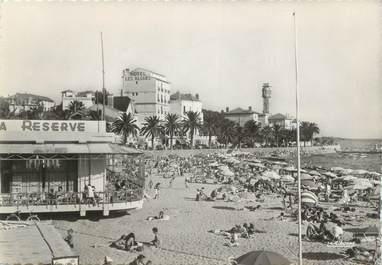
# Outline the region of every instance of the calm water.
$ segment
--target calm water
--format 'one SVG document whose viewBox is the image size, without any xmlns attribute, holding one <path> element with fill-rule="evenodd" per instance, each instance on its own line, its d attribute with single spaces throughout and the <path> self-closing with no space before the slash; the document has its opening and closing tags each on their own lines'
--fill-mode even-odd
<svg viewBox="0 0 382 265">
<path fill-rule="evenodd" d="M 381 154 L 369 154 L 365 155 L 355 154 L 329 154 L 325 155 L 316 155 L 309 157 L 302 158 L 302 163 L 310 162 L 318 166 L 322 166 L 326 168 L 329 168 L 337 166 L 345 168 L 358 169 L 365 169 L 365 170 L 381 172 L 382 174 L 382 159 Z M 341 146 L 342 150 L 370 150 L 374 149 L 376 144 L 381 145 L 382 140 L 358 140 L 347 139 L 338 141 Z"/>
</svg>

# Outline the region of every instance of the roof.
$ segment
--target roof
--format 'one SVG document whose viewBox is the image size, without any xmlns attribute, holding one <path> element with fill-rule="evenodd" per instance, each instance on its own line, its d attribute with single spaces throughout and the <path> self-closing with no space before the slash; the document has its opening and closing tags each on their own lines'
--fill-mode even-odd
<svg viewBox="0 0 382 265">
<path fill-rule="evenodd" d="M 149 72 L 153 74 L 158 75 L 165 78 L 165 76 L 163 75 L 152 71 L 144 68 L 139 67 L 137 68 L 136 68 L 132 71 L 130 72 L 137 72 L 141 71 L 145 72 Z"/>
<path fill-rule="evenodd" d="M 75 92 L 73 90 L 67 89 L 68 90 L 64 90 L 60 93 L 73 92 Z"/>
<path fill-rule="evenodd" d="M 121 114 L 123 112 L 119 110 L 110 106 L 106 105 L 105 106 L 105 118 L 107 122 L 111 121 L 111 122 L 118 118 Z M 88 110 L 92 111 L 103 110 L 103 105 L 101 104 L 95 104 L 88 108 Z"/>
<path fill-rule="evenodd" d="M 115 96 L 113 99 L 113 107 L 118 110 L 124 112 L 127 110 L 131 102 L 131 98 L 127 96 Z"/>
<path fill-rule="evenodd" d="M 179 91 L 174 94 L 170 96 L 170 100 L 177 100 L 181 99 L 179 100 L 196 101 L 201 101 L 198 98 L 190 93 L 186 93 L 184 94 L 179 92 Z"/>
<path fill-rule="evenodd" d="M 268 120 L 284 120 L 288 118 L 284 115 L 280 113 L 276 113 L 278 114 L 273 115 L 268 118 Z"/>
<path fill-rule="evenodd" d="M 258 114 L 260 113 L 247 109 L 243 109 L 239 107 L 240 108 L 237 108 L 228 112 L 223 113 L 226 115 L 248 114 Z"/>
<path fill-rule="evenodd" d="M 95 95 L 95 91 L 90 90 L 87 90 L 83 91 L 77 92 L 76 96 L 78 97 L 82 97 L 85 96 L 90 93 L 93 95 Z"/>
<path fill-rule="evenodd" d="M 139 150 L 134 149 L 125 146 L 112 143 L 86 143 L 80 144 L 71 143 L 67 144 L 0 144 L 0 154 L 125 154 L 138 155 L 143 153 Z"/>
<path fill-rule="evenodd" d="M 14 98 L 18 100 L 24 101 L 30 99 L 28 98 L 33 98 L 37 100 L 38 101 L 45 101 L 54 102 L 53 100 L 47 97 L 33 94 L 25 93 L 16 93 L 15 95 L 8 97 L 10 98 Z"/>
</svg>

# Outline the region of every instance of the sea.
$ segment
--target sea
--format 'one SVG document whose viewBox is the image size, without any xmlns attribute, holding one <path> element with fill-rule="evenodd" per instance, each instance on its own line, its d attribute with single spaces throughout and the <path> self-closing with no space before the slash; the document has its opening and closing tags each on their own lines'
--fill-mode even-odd
<svg viewBox="0 0 382 265">
<path fill-rule="evenodd" d="M 317 155 L 312 155 L 308 157 L 301 157 L 302 165 L 307 164 L 312 164 L 316 166 L 321 166 L 328 169 L 332 167 L 340 167 L 354 169 L 362 169 L 382 173 L 382 154 L 344 154 L 337 153 L 333 154 Z M 374 150 L 376 145 L 381 146 L 382 144 L 382 139 L 341 139 L 336 142 L 341 146 L 341 150 L 364 150 L 362 151 Z"/>
</svg>

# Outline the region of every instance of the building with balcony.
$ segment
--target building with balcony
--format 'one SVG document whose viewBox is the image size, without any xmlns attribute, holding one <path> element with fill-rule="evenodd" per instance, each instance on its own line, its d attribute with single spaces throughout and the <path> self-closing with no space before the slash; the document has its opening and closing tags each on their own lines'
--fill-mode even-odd
<svg viewBox="0 0 382 265">
<path fill-rule="evenodd" d="M 295 129 L 297 128 L 297 124 L 296 119 L 289 115 L 286 115 L 279 113 L 273 115 L 268 118 L 269 124 L 272 126 L 277 124 L 278 125 L 282 127 L 280 128 L 289 129 L 287 130 Z"/>
<path fill-rule="evenodd" d="M 106 125 L 105 121 L 61 120 L 0 120 L 0 214 L 8 214 L 18 211 L 22 213 L 61 212 L 78 212 L 82 217 L 89 211 L 102 211 L 104 215 L 108 215 L 110 211 L 137 208 L 141 208 L 143 203 L 142 196 L 144 185 L 144 170 L 140 155 L 140 151 L 116 144 L 114 135 L 106 132 Z M 129 172 L 125 170 L 128 166 Z"/>
<path fill-rule="evenodd" d="M 26 93 L 17 93 L 14 95 L 10 96 L 4 99 L 9 103 L 9 111 L 14 113 L 17 114 L 23 111 L 28 111 L 34 108 L 42 107 L 44 111 L 48 111 L 55 106 L 55 102 L 51 99 L 47 97 Z"/>
<path fill-rule="evenodd" d="M 173 113 L 178 115 L 182 119 L 186 118 L 186 112 L 191 111 L 198 112 L 200 115 L 201 122 L 203 122 L 202 102 L 200 101 L 199 96 L 198 94 L 193 95 L 189 93 L 185 94 L 179 92 L 179 91 L 174 94 L 170 96 L 170 113 Z"/>
<path fill-rule="evenodd" d="M 139 119 L 139 123 L 142 123 L 145 118 L 151 116 L 157 116 L 161 119 L 164 120 L 166 114 L 170 112 L 170 101 L 171 85 L 165 76 L 143 68 L 137 68 L 133 70 L 127 69 L 123 70 L 123 86 L 122 95 L 127 96 L 131 98 L 135 107 L 135 111 Z"/>
<path fill-rule="evenodd" d="M 228 107 L 226 107 L 226 112 L 222 111 L 223 114 L 226 119 L 233 121 L 238 124 L 238 125 L 244 127 L 245 123 L 251 120 L 257 122 L 259 122 L 259 117 L 260 113 L 253 111 L 251 106 L 247 109 L 237 108 L 233 110 L 230 111 Z"/>
</svg>

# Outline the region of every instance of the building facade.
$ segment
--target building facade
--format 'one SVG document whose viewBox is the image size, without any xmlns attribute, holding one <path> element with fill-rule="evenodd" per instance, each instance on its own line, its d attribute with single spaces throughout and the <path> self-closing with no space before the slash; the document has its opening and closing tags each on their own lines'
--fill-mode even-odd
<svg viewBox="0 0 382 265">
<path fill-rule="evenodd" d="M 228 107 L 227 107 L 225 112 L 223 112 L 226 119 L 233 121 L 239 125 L 240 126 L 244 126 L 246 122 L 252 120 L 256 122 L 259 122 L 259 113 L 252 110 L 252 107 L 248 107 L 248 109 L 246 110 L 241 108 L 237 108 L 233 110 L 230 111 Z"/>
<path fill-rule="evenodd" d="M 81 102 L 84 106 L 85 108 L 89 108 L 93 105 L 97 103 L 96 100 L 96 92 L 91 90 L 76 92 L 72 90 L 65 90 L 61 92 L 62 94 L 62 109 L 65 110 L 69 109 L 70 103 L 76 101 Z M 113 106 L 113 95 L 108 93 L 107 98 L 107 105 Z"/>
<path fill-rule="evenodd" d="M 163 120 L 164 120 L 166 114 L 170 113 L 170 102 L 171 84 L 164 75 L 156 73 L 146 69 L 141 68 L 137 68 L 133 70 L 127 69 L 123 70 L 123 86 L 122 95 L 130 97 L 133 101 L 133 102 L 137 116 L 142 120 L 150 116 L 156 116 Z"/>
<path fill-rule="evenodd" d="M 296 119 L 288 115 L 284 115 L 280 113 L 277 113 L 277 114 L 270 116 L 268 119 L 271 126 L 276 124 L 280 126 L 285 129 L 292 130 L 290 129 L 295 129 L 297 128 L 297 124 Z"/>
<path fill-rule="evenodd" d="M 202 102 L 200 101 L 199 96 L 197 93 L 195 96 L 191 94 L 190 93 L 186 94 L 180 93 L 179 91 L 174 94 L 170 96 L 170 113 L 172 113 L 176 114 L 183 119 L 186 118 L 186 113 L 189 111 L 197 112 L 200 114 L 201 122 L 203 122 Z"/>
<path fill-rule="evenodd" d="M 23 111 L 28 111 L 34 108 L 42 107 L 44 111 L 48 111 L 55 106 L 55 102 L 51 99 L 47 97 L 32 94 L 24 93 L 16 93 L 16 94 L 5 99 L 8 102 L 9 106 L 9 111 L 14 113 L 17 114 Z"/>
</svg>

